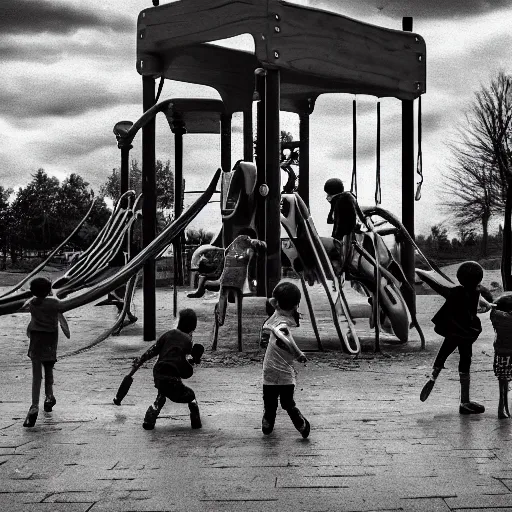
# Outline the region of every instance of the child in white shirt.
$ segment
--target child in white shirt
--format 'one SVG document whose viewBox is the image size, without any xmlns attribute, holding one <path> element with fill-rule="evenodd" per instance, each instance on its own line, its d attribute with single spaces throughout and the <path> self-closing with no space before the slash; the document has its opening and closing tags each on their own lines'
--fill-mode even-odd
<svg viewBox="0 0 512 512">
<path fill-rule="evenodd" d="M 263 325 L 262 332 L 268 336 L 268 344 L 263 363 L 263 390 L 264 412 L 262 423 L 262 432 L 267 436 L 273 431 L 279 399 L 282 407 L 287 412 L 295 427 L 301 434 L 303 438 L 307 438 L 310 432 L 310 423 L 304 417 L 296 406 L 294 399 L 294 392 L 296 381 L 296 371 L 293 365 L 294 360 L 305 363 L 307 359 L 303 352 L 298 348 L 288 327 L 297 326 L 297 310 L 301 297 L 301 293 L 297 286 L 289 282 L 281 282 L 275 288 L 269 304 L 276 310 Z"/>
</svg>

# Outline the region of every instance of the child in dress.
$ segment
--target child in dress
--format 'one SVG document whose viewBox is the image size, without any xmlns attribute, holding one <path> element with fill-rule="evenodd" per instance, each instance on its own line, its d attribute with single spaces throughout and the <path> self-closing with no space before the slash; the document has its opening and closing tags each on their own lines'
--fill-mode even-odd
<svg viewBox="0 0 512 512">
<path fill-rule="evenodd" d="M 459 414 L 478 414 L 486 411 L 483 405 L 470 401 L 469 393 L 470 385 L 470 370 L 472 355 L 472 347 L 482 330 L 480 320 L 476 314 L 488 311 L 492 307 L 484 298 L 480 297 L 481 290 L 479 286 L 483 277 L 483 269 L 477 262 L 469 261 L 463 263 L 457 271 L 457 278 L 460 285 L 451 289 L 446 301 L 432 319 L 435 326 L 435 332 L 445 338 L 434 361 L 432 375 L 423 388 L 420 395 L 420 400 L 425 401 L 433 388 L 436 380 L 448 357 L 457 349 L 459 353 L 459 372 L 461 389 Z"/>
<path fill-rule="evenodd" d="M 27 329 L 27 334 L 30 340 L 28 355 L 32 361 L 32 403 L 24 423 L 24 427 L 34 427 L 38 416 L 40 393 L 42 377 L 42 368 L 44 368 L 45 380 L 45 395 L 44 408 L 45 412 L 51 412 L 56 402 L 53 392 L 53 369 L 57 358 L 58 330 L 59 322 L 66 337 L 70 337 L 69 329 L 66 321 L 61 312 L 61 302 L 58 298 L 50 296 L 52 286 L 51 281 L 43 277 L 32 279 L 30 289 L 34 296 L 25 303 L 22 310 L 31 312 L 31 319 Z"/>
<path fill-rule="evenodd" d="M 510 414 L 508 404 L 508 391 L 509 383 L 512 379 L 512 294 L 501 296 L 496 302 L 496 306 L 491 310 L 490 318 L 496 334 L 494 344 L 494 362 L 493 367 L 495 375 L 498 379 L 499 385 L 499 395 L 498 416 L 500 419 L 509 418 Z"/>
<path fill-rule="evenodd" d="M 281 407 L 287 412 L 295 427 L 301 434 L 303 438 L 307 438 L 310 432 L 310 423 L 304 417 L 296 406 L 294 399 L 294 392 L 296 381 L 296 371 L 293 365 L 294 360 L 304 363 L 308 360 L 303 352 L 296 345 L 288 327 L 297 326 L 297 310 L 301 297 L 301 293 L 297 286 L 289 282 L 282 282 L 275 287 L 270 304 L 276 311 L 267 319 L 262 328 L 263 333 L 269 333 L 269 336 L 265 336 L 263 343 L 268 342 L 263 363 L 263 391 L 264 413 L 262 420 L 262 433 L 268 435 L 273 431 L 278 405 L 278 399 L 280 399 Z"/>
<path fill-rule="evenodd" d="M 204 348 L 201 344 L 192 344 L 192 335 L 197 325 L 197 317 L 195 311 L 191 309 L 180 310 L 177 328 L 164 333 L 146 352 L 133 360 L 133 367 L 139 367 L 148 360 L 158 355 L 158 359 L 153 369 L 154 384 L 158 391 L 157 397 L 153 405 L 148 407 L 142 427 L 147 430 L 153 430 L 159 414 L 165 403 L 167 398 L 174 402 L 188 404 L 190 412 L 191 428 L 197 429 L 202 427 L 198 404 L 193 390 L 181 382 L 183 378 L 189 378 L 192 374 L 192 369 L 185 356 L 192 355 L 194 364 L 199 364 Z"/>
</svg>

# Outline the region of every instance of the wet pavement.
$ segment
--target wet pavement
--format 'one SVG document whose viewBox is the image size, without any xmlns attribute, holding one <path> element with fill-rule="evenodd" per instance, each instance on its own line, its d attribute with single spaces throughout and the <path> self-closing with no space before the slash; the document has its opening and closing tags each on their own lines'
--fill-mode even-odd
<svg viewBox="0 0 512 512">
<path fill-rule="evenodd" d="M 308 352 L 308 365 L 296 364 L 299 372 L 295 402 L 313 426 L 309 439 L 303 440 L 284 411 L 279 410 L 274 432 L 268 438 L 261 433 L 261 363 L 263 355 L 257 345 L 258 330 L 265 316 L 262 299 L 244 299 L 244 354 L 236 351 L 236 309 L 230 304 L 226 325 L 221 327 L 218 352 L 209 351 L 216 294 L 210 293 L 203 299 L 186 299 L 184 290 L 179 293 L 179 307 L 196 307 L 200 322 L 194 338 L 207 346 L 203 362 L 187 383 L 195 390 L 201 410 L 203 429 L 191 430 L 187 406 L 167 402 L 153 431 L 142 429 L 143 415 L 156 396 L 152 381 L 152 361 L 135 373 L 133 386 L 119 408 L 111 402 L 132 358 L 147 348 L 139 323 L 127 328 L 121 336 L 113 337 L 83 351 L 111 325 L 116 309 L 90 306 L 68 313 L 72 341 L 61 338 L 55 373 L 56 404 L 52 413 L 41 412 L 34 429 L 21 426 L 30 403 L 31 374 L 25 332 L 28 316 L 20 314 L 3 317 L 0 338 L 0 511 L 42 511 L 90 512 L 111 511 L 389 511 L 512 510 L 512 420 L 497 419 L 498 386 L 492 370 L 492 329 L 487 314 L 482 316 L 484 331 L 474 347 L 471 397 L 488 408 L 482 416 L 461 416 L 458 412 L 459 387 L 456 354 L 450 358 L 429 399 L 421 404 L 419 394 L 441 341 L 428 322 L 443 300 L 436 296 L 418 295 L 418 316 L 428 341 L 423 352 L 415 331 L 407 345 L 381 344 L 385 354 L 373 354 L 367 319 L 356 320 L 366 349 L 357 360 L 341 353 L 320 287 L 310 289 L 326 352 Z M 172 327 L 172 292 L 158 290 L 158 334 Z M 306 310 L 302 329 L 296 340 L 307 351 L 317 348 Z M 365 315 L 368 308 L 350 291 L 350 302 L 359 302 L 356 310 Z M 142 318 L 139 291 L 136 312 Z"/>
</svg>

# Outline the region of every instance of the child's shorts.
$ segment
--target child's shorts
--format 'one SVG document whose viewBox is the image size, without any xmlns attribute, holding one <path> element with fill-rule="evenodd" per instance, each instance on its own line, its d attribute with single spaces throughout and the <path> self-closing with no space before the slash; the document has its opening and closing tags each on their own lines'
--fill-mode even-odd
<svg viewBox="0 0 512 512">
<path fill-rule="evenodd" d="M 505 379 L 508 381 L 512 381 L 512 356 L 507 356 L 495 354 L 493 367 L 495 376 L 499 379 Z"/>
<path fill-rule="evenodd" d="M 30 342 L 27 356 L 34 360 L 45 361 L 57 361 L 58 331 L 51 332 L 39 331 L 30 331 Z"/>
</svg>

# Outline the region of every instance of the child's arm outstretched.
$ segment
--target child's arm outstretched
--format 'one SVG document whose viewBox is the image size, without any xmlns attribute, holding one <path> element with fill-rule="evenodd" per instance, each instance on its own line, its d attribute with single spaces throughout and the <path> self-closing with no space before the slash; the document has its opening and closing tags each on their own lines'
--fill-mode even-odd
<svg viewBox="0 0 512 512">
<path fill-rule="evenodd" d="M 157 342 L 149 348 L 140 356 L 133 359 L 132 366 L 137 368 L 141 366 L 147 361 L 155 357 L 159 354 L 160 350 L 160 346 Z"/>
<path fill-rule="evenodd" d="M 283 325 L 275 327 L 271 327 L 272 332 L 276 335 L 276 343 L 278 347 L 289 352 L 294 355 L 296 360 L 300 362 L 307 362 L 307 359 L 304 353 L 298 348 L 288 327 Z"/>
</svg>

